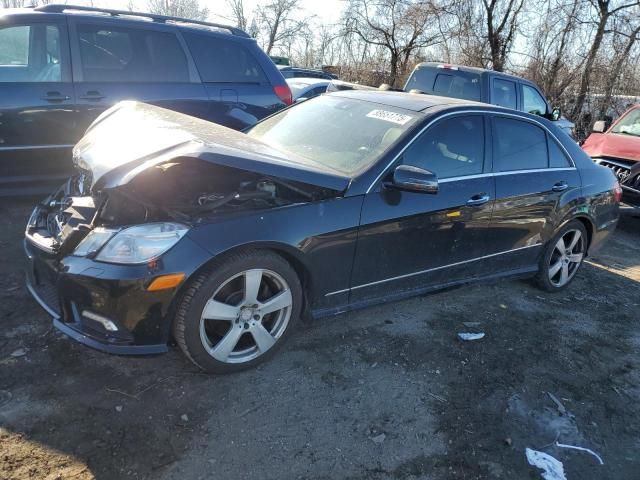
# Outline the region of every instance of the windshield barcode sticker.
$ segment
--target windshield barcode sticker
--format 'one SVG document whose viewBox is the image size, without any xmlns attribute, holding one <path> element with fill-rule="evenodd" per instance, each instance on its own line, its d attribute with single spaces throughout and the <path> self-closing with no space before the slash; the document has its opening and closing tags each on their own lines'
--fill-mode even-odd
<svg viewBox="0 0 640 480">
<path fill-rule="evenodd" d="M 376 109 L 369 112 L 366 116 L 370 118 L 374 118 L 394 123 L 399 125 L 403 125 L 410 121 L 413 117 L 409 115 L 406 115 L 388 111 Z"/>
</svg>

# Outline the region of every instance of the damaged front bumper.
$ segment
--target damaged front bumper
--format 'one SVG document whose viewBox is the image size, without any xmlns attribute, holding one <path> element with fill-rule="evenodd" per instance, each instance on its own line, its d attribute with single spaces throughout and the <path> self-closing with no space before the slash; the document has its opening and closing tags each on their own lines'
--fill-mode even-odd
<svg viewBox="0 0 640 480">
<path fill-rule="evenodd" d="M 210 259 L 210 254 L 187 237 L 182 238 L 170 251 L 154 261 L 140 265 L 117 265 L 69 255 L 62 258 L 40 246 L 28 235 L 23 243 L 28 260 L 27 273 L 27 288 L 36 300 L 53 319 L 54 326 L 70 337 L 92 348 L 113 354 L 134 355 L 163 353 L 167 351 L 171 330 L 173 302 L 190 276 Z M 152 281 L 160 276 L 184 272 L 185 279 L 178 287 L 157 291 L 146 290 Z"/>
</svg>

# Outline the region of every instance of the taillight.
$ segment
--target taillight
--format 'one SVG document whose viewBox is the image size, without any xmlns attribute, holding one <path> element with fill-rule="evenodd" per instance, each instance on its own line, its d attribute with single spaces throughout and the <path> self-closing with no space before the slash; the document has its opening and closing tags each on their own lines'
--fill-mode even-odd
<svg viewBox="0 0 640 480">
<path fill-rule="evenodd" d="M 619 182 L 616 181 L 613 191 L 614 193 L 614 198 L 617 203 L 621 202 L 623 193 L 623 190 Z"/>
<path fill-rule="evenodd" d="M 293 99 L 292 94 L 290 88 L 286 85 L 277 85 L 272 88 L 274 92 L 286 105 L 290 105 L 293 103 Z"/>
</svg>

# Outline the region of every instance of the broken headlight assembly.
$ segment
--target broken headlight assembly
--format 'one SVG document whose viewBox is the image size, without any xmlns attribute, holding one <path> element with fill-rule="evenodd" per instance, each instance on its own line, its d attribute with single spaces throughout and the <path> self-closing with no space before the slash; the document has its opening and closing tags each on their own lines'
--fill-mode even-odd
<svg viewBox="0 0 640 480">
<path fill-rule="evenodd" d="M 188 232 L 188 227 L 178 223 L 164 222 L 133 226 L 120 230 L 101 228 L 96 228 L 85 237 L 75 250 L 74 255 L 79 256 L 88 256 L 96 254 L 95 259 L 104 262 L 122 264 L 138 264 L 147 262 L 163 254 L 176 244 Z"/>
</svg>

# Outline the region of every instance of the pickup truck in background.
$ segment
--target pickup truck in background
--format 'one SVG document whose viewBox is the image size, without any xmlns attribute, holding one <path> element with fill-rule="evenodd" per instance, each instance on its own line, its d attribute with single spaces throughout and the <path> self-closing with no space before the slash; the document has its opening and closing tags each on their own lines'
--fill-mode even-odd
<svg viewBox="0 0 640 480">
<path fill-rule="evenodd" d="M 560 109 L 552 107 L 536 84 L 520 77 L 487 69 L 432 62 L 425 62 L 417 65 L 409 77 L 404 87 L 407 92 L 414 91 L 430 94 L 472 100 L 496 105 L 541 116 L 550 120 L 557 121 L 557 125 L 571 137 L 574 138 L 574 124 L 562 116 Z"/>
</svg>

